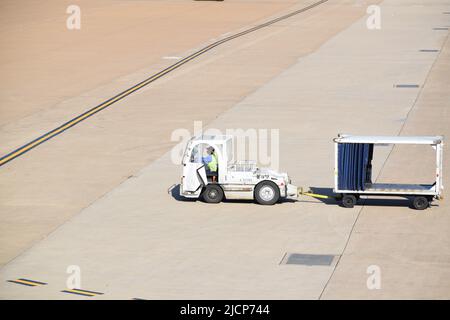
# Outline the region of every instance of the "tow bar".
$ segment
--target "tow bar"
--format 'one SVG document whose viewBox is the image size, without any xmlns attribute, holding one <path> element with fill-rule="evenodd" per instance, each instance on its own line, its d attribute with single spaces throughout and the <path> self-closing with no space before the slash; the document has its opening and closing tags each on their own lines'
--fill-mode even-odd
<svg viewBox="0 0 450 320">
<path fill-rule="evenodd" d="M 327 199 L 337 199 L 340 197 L 338 196 L 332 196 L 320 194 L 314 193 L 310 190 L 306 191 L 304 191 L 303 187 L 299 187 L 298 190 L 298 195 L 303 195 L 312 197 L 316 198 Z"/>
</svg>

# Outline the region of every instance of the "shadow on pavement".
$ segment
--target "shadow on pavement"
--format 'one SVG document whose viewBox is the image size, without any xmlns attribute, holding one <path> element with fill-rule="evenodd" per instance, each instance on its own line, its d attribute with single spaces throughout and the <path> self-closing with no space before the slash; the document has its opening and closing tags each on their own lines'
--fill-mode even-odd
<svg viewBox="0 0 450 320">
<path fill-rule="evenodd" d="M 169 193 L 174 199 L 178 201 L 189 202 L 194 202 L 198 199 L 193 199 L 184 197 L 180 195 L 180 184 L 176 184 L 169 192 Z"/>
<path fill-rule="evenodd" d="M 358 199 L 357 203 L 355 207 L 362 206 L 374 206 L 401 207 L 405 207 L 413 209 L 412 204 L 413 197 L 402 197 L 400 196 L 396 197 L 392 197 L 386 196 L 382 198 L 384 196 L 369 196 L 368 198 L 364 198 Z M 314 193 L 334 197 L 338 196 L 333 192 L 333 188 L 315 187 L 310 187 L 311 192 Z M 325 204 L 330 205 L 337 205 L 342 206 L 341 202 L 339 198 L 329 198 L 325 199 L 319 198 L 315 198 Z M 439 206 L 432 202 L 431 206 Z M 302 201 L 300 202 L 313 202 L 311 201 Z"/>
<path fill-rule="evenodd" d="M 169 193 L 175 200 L 185 202 L 192 202 L 201 201 L 201 198 L 197 199 L 187 198 L 180 195 L 180 184 L 177 184 L 170 189 Z M 257 203 L 253 200 L 241 200 L 233 199 L 227 200 L 229 199 L 225 199 L 221 202 L 227 203 L 231 203 L 250 204 L 255 204 Z M 277 204 L 289 203 L 293 203 L 298 202 L 298 200 L 286 198 L 287 199 L 280 199 L 280 200 Z"/>
<path fill-rule="evenodd" d="M 399 197 L 395 198 L 391 198 L 363 198 L 359 199 L 355 207 L 366 206 L 376 206 L 383 207 L 381 206 L 394 207 L 403 207 L 412 208 L 412 198 L 408 197 L 404 198 Z M 311 198 L 311 200 L 305 200 L 305 196 L 300 200 L 287 198 L 285 199 L 281 199 L 276 205 L 299 202 L 318 203 L 312 199 L 318 200 L 322 203 L 328 205 L 337 205 L 342 207 L 341 200 L 334 198 L 338 195 L 335 195 L 332 188 L 322 187 L 310 187 L 310 192 L 317 194 L 330 196 L 331 198 Z M 175 200 L 185 202 L 191 202 L 202 201 L 199 199 L 194 199 L 186 198 L 180 195 L 180 185 L 178 184 L 172 188 L 169 193 Z M 226 203 L 255 204 L 256 204 L 254 200 L 230 200 L 224 199 L 223 202 Z M 436 204 L 431 204 L 431 206 L 439 206 Z"/>
</svg>

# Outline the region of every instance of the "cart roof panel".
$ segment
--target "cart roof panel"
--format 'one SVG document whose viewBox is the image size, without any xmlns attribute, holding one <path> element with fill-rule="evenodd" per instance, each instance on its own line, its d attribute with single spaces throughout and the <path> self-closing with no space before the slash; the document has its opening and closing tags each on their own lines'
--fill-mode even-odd
<svg viewBox="0 0 450 320">
<path fill-rule="evenodd" d="M 340 143 L 358 143 L 381 144 L 424 144 L 429 145 L 440 144 L 443 140 L 443 136 L 364 136 L 348 135 L 343 134 L 334 139 L 334 141 Z"/>
</svg>

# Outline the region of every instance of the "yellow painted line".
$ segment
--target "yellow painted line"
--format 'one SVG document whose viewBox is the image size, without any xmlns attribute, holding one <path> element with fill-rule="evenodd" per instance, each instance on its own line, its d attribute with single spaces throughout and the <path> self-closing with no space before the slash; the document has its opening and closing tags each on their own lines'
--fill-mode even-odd
<svg viewBox="0 0 450 320">
<path fill-rule="evenodd" d="M 75 290 L 64 290 L 61 292 L 66 293 L 70 293 L 80 295 L 87 296 L 91 297 L 96 295 L 88 293 L 80 292 L 79 292 Z"/>
<path fill-rule="evenodd" d="M 32 141 L 20 147 L 6 155 L 0 158 L 0 166 L 1 166 L 25 153 L 44 142 L 52 138 L 84 120 L 96 113 L 108 107 L 113 104 L 163 76 L 212 49 L 226 42 L 266 27 L 318 6 L 328 1 L 329 0 L 322 0 L 308 6 L 285 15 L 248 29 L 215 42 L 186 57 L 138 84 L 122 92 L 108 100 L 78 116 L 72 119 L 60 126 L 46 133 Z"/>
<path fill-rule="evenodd" d="M 38 145 L 52 137 L 57 135 L 69 128 L 75 125 L 96 113 L 118 101 L 122 99 L 126 96 L 140 89 L 151 82 L 152 82 L 170 72 L 178 66 L 173 66 L 157 76 L 150 78 L 141 84 L 127 90 L 117 96 L 111 100 L 109 100 L 92 109 L 86 113 L 81 116 L 74 119 L 68 122 L 55 130 L 43 135 L 39 138 L 10 154 L 0 159 L 0 166 L 22 154 L 28 151 Z M 201 52 L 187 60 L 183 62 L 185 63 L 195 58 L 195 57 L 204 52 Z"/>
<path fill-rule="evenodd" d="M 79 289 L 67 289 L 60 292 L 76 294 L 80 295 L 89 296 L 103 295 L 103 293 L 99 292 L 92 291 Z"/>
<path fill-rule="evenodd" d="M 36 286 L 38 285 L 30 282 L 18 280 L 8 280 L 8 282 L 20 284 L 24 284 L 30 286 Z"/>
<path fill-rule="evenodd" d="M 12 283 L 21 284 L 29 286 L 36 286 L 43 285 L 47 285 L 47 283 L 42 282 L 33 280 L 20 278 L 20 279 L 11 280 L 7 280 L 7 281 Z"/>
</svg>

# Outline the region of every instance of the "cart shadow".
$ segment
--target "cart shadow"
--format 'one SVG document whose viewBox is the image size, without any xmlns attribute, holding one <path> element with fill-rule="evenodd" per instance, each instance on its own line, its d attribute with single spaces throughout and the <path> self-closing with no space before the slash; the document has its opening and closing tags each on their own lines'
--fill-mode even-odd
<svg viewBox="0 0 450 320">
<path fill-rule="evenodd" d="M 355 207 L 366 206 L 376 206 L 399 207 L 405 207 L 412 208 L 412 197 L 400 197 L 396 198 L 363 198 L 358 200 Z M 330 196 L 332 198 L 321 199 L 323 198 L 314 198 L 327 205 L 337 205 L 342 206 L 341 201 L 335 198 L 336 194 L 334 193 L 332 188 L 316 187 L 310 187 L 311 192 L 317 194 Z M 314 201 L 302 200 L 300 202 L 316 202 Z M 436 206 L 435 204 L 431 204 L 432 207 Z"/>
<path fill-rule="evenodd" d="M 329 196 L 331 198 L 314 198 L 328 205 L 333 205 L 340 204 L 340 201 L 334 198 L 336 195 L 334 193 L 332 188 L 318 187 L 310 187 L 310 191 L 313 193 L 321 195 Z M 303 202 L 314 202 L 312 201 L 306 201 L 300 200 Z"/>
</svg>

